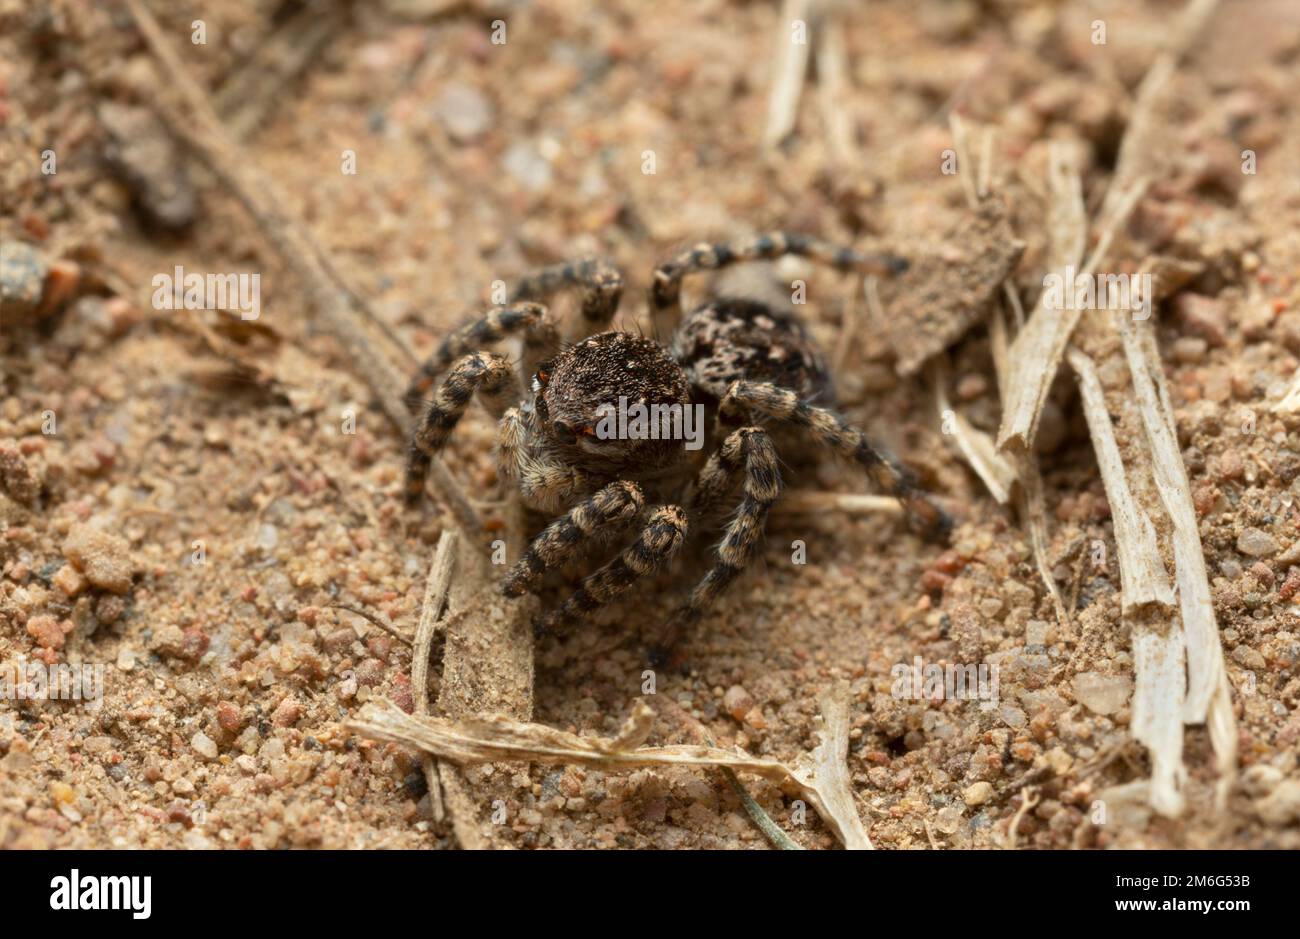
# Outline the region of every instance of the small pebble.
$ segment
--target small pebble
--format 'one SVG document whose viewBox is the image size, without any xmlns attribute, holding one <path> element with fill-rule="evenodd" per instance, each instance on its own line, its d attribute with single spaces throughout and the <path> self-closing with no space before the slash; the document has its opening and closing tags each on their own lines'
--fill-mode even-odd
<svg viewBox="0 0 1300 939">
<path fill-rule="evenodd" d="M 508 149 L 503 158 L 503 167 L 508 174 L 527 190 L 535 192 L 543 191 L 550 187 L 552 179 L 552 166 L 539 152 L 536 147 L 528 143 L 517 143 Z"/>
<path fill-rule="evenodd" d="M 47 266 L 38 252 L 28 244 L 7 237 L 0 244 L 0 322 L 14 322 L 35 312 L 40 303 L 47 271 Z"/>
<path fill-rule="evenodd" d="M 1074 677 L 1072 685 L 1076 699 L 1095 713 L 1104 715 L 1114 713 L 1126 704 L 1132 692 L 1132 680 L 1126 676 L 1111 676 L 1093 672 L 1081 672 Z"/>
<path fill-rule="evenodd" d="M 1265 823 L 1279 827 L 1300 820 L 1300 780 L 1285 780 L 1277 785 L 1270 795 L 1256 802 L 1255 807 L 1259 816 Z"/>
<path fill-rule="evenodd" d="M 755 706 L 755 701 L 751 694 L 741 686 L 734 685 L 728 689 L 723 698 L 723 709 L 736 720 L 743 722 L 746 716 Z"/>
<path fill-rule="evenodd" d="M 217 745 L 214 741 L 201 731 L 195 734 L 191 740 L 191 746 L 198 754 L 210 760 L 215 760 L 218 755 Z"/>
<path fill-rule="evenodd" d="M 1280 546 L 1275 538 L 1270 534 L 1254 527 L 1247 527 L 1241 531 L 1237 539 L 1236 546 L 1240 553 L 1253 557 L 1265 557 L 1274 555 L 1279 551 Z"/>
<path fill-rule="evenodd" d="M 1222 302 L 1216 298 L 1208 297 L 1190 293 L 1182 293 L 1174 300 L 1174 306 L 1187 332 L 1204 340 L 1208 345 L 1217 347 L 1225 345 L 1227 334 L 1227 316 Z"/>
<path fill-rule="evenodd" d="M 60 649 L 64 646 L 65 636 L 74 630 L 73 623 L 69 620 L 61 621 L 50 615 L 38 615 L 30 618 L 27 623 L 27 631 L 35 640 L 39 646 L 49 649 Z"/>
<path fill-rule="evenodd" d="M 1184 336 L 1175 341 L 1173 349 L 1175 358 L 1185 364 L 1197 364 L 1204 360 L 1209 346 L 1203 338 Z"/>
<path fill-rule="evenodd" d="M 476 87 L 453 81 L 445 87 L 433 102 L 433 112 L 450 136 L 458 143 L 470 142 L 487 132 L 493 124 L 493 108 L 490 99 Z"/>
<path fill-rule="evenodd" d="M 63 565 L 54 575 L 51 579 L 53 584 L 68 598 L 74 598 L 87 588 L 87 579 L 71 565 Z"/>
<path fill-rule="evenodd" d="M 292 697 L 283 700 L 273 713 L 272 722 L 279 727 L 289 727 L 297 722 L 301 714 L 301 706 Z"/>
<path fill-rule="evenodd" d="M 222 730 L 231 733 L 237 733 L 243 726 L 243 718 L 239 707 L 230 701 L 221 701 L 217 707 L 217 721 Z"/>
<path fill-rule="evenodd" d="M 62 546 L 63 554 L 84 573 L 87 579 L 95 586 L 113 593 L 124 594 L 130 591 L 134 567 L 127 543 L 117 536 L 82 523 L 73 525 Z"/>
</svg>

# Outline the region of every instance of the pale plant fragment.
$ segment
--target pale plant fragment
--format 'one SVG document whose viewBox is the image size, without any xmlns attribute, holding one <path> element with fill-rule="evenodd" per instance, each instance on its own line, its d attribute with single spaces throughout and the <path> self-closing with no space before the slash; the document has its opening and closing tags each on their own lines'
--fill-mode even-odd
<svg viewBox="0 0 1300 939">
<path fill-rule="evenodd" d="M 1149 798 L 1154 810 L 1170 817 L 1179 814 L 1184 806 L 1183 786 L 1188 776 L 1182 762 L 1184 723 L 1207 722 L 1219 772 L 1217 800 L 1222 808 L 1235 777 L 1237 734 L 1189 484 L 1178 445 L 1174 419 L 1151 324 L 1138 325 L 1128 310 L 1119 312 L 1116 327 L 1099 324 L 1092 330 L 1102 335 L 1118 333 L 1129 368 L 1133 394 L 1150 460 L 1149 471 L 1169 524 L 1181 625 L 1164 623 L 1149 608 L 1125 614 L 1132 622 L 1135 675 L 1132 732 L 1151 752 L 1153 767 Z M 1100 213 L 1108 222 L 1087 266 L 1091 271 L 1105 256 L 1113 238 L 1145 189 L 1147 166 L 1165 128 L 1155 126 L 1156 107 L 1180 61 L 1216 7 L 1216 0 L 1191 0 L 1174 27 L 1172 41 L 1147 72 L 1136 96 L 1133 114 L 1121 145 L 1114 177 Z M 1158 259 L 1142 267 L 1175 284 L 1185 272 Z"/>
<path fill-rule="evenodd" d="M 1048 555 L 1047 516 L 1046 499 L 1037 457 L 1031 450 L 1017 455 L 1016 473 L 1021 485 L 1021 513 L 1028 530 L 1036 567 L 1050 597 L 1058 623 L 1063 629 L 1069 626 L 1069 615 L 1056 580 L 1052 573 Z"/>
<path fill-rule="evenodd" d="M 809 797 L 810 801 L 848 849 L 873 849 L 872 844 L 859 815 L 853 795 L 847 761 L 849 737 L 849 687 L 841 681 L 828 689 L 821 699 L 821 729 L 817 731 L 818 745 L 811 754 L 799 755 L 791 769 L 796 781 Z"/>
<path fill-rule="evenodd" d="M 1048 551 L 1046 499 L 1036 456 L 1030 447 L 1013 453 L 1014 463 L 993 452 L 984 460 L 989 476 L 980 474 L 988 486 L 991 479 L 1003 484 L 1008 497 L 1012 481 L 1020 482 L 1020 512 L 1028 532 L 1037 570 L 1051 600 L 1058 624 L 1065 629 L 1069 624 L 1069 614 L 1051 569 Z M 1059 145 L 1053 148 L 1049 180 L 1054 197 L 1052 201 L 1051 254 L 1062 266 L 1074 264 L 1082 253 L 1086 229 L 1081 180 L 1073 162 L 1069 158 L 1073 152 Z M 1017 361 L 1006 345 L 1006 331 L 999 309 L 992 310 L 991 335 L 1000 393 L 1005 413 L 1011 395 L 1021 387 L 1007 363 Z M 992 136 L 986 131 L 980 166 L 976 174 L 969 171 L 960 173 L 968 204 L 973 207 L 979 205 L 980 193 L 991 178 Z M 971 167 L 965 127 L 955 113 L 949 119 L 960 166 Z M 1044 371 L 1054 374 L 1064 347 L 1062 339 L 1062 347 L 1044 363 Z M 1018 309 L 1018 298 L 1008 281 L 1003 279 L 1003 287 Z M 1047 378 L 1036 408 L 1040 411 L 1052 380 Z M 982 442 L 968 438 L 973 451 Z M 1023 329 L 1017 337 L 1017 345 L 1027 331 Z"/>
<path fill-rule="evenodd" d="M 957 159 L 957 175 L 968 205 L 971 209 L 975 209 L 979 203 L 974 167 L 971 161 L 966 131 L 964 123 L 956 112 L 951 112 L 948 117 L 949 128 L 953 138 L 954 149 Z"/>
<path fill-rule="evenodd" d="M 1133 737 L 1146 746 L 1151 756 L 1152 773 L 1149 797 L 1152 808 L 1169 818 L 1181 815 L 1185 803 L 1182 789 L 1188 775 L 1182 761 L 1184 730 L 1180 714 L 1185 692 L 1184 640 L 1182 630 L 1165 623 L 1163 632 L 1157 631 L 1151 622 L 1135 623 L 1131 634 L 1135 676 L 1131 730 Z"/>
<path fill-rule="evenodd" d="M 1008 851 L 1017 849 L 1018 829 L 1022 820 L 1029 810 L 1037 806 L 1040 801 L 1037 787 L 1031 785 L 1025 787 L 1022 791 L 1022 800 L 1010 823 L 1003 841 L 1003 848 Z"/>
<path fill-rule="evenodd" d="M 1173 418 L 1150 325 L 1141 330 L 1129 321 L 1131 311 L 1122 311 L 1118 329 L 1125 347 L 1143 429 L 1139 440 L 1150 454 L 1150 473 L 1173 531 L 1172 549 L 1182 629 L 1161 621 L 1160 609 L 1173 603 L 1166 570 L 1157 556 L 1161 534 L 1155 530 L 1156 504 L 1140 505 L 1133 486 L 1147 478 L 1147 469 L 1126 472 L 1120 460 L 1107 402 L 1090 360 L 1081 353 L 1070 360 L 1079 374 L 1084 406 L 1115 520 L 1124 588 L 1124 616 L 1132 628 L 1136 682 L 1131 733 L 1152 753 L 1153 775 L 1147 794 L 1155 810 L 1173 817 L 1184 807 L 1183 723 L 1207 720 L 1220 772 L 1218 799 L 1223 806 L 1236 768 L 1236 732 L 1189 487 L 1177 445 Z M 999 352 L 997 339 L 1005 330 L 994 328 L 994 352 L 1004 393 L 1004 412 L 997 445 L 1032 460 L 1032 447 L 1047 394 L 1080 318 L 1081 310 L 1048 310 L 1046 291 L 1006 355 Z M 1143 167 L 1152 157 L 1154 106 L 1187 49 L 1215 7 L 1215 0 L 1192 0 L 1174 29 L 1171 43 L 1149 70 L 1140 87 L 1109 190 L 1100 212 L 1097 245 L 1077 273 L 1093 275 L 1147 188 Z M 1049 175 L 1051 235 L 1049 266 L 1070 290 L 1074 285 L 1063 274 L 1082 257 L 1086 228 L 1078 176 L 1053 150 Z M 1082 332 L 1097 338 L 1100 351 L 1116 330 L 1099 320 Z M 1031 488 L 1032 475 L 1022 463 L 1021 476 Z M 1166 272 L 1174 282 L 1181 276 L 1175 265 Z M 1035 536 L 1031 511 L 1031 540 Z"/>
<path fill-rule="evenodd" d="M 984 483 L 989 492 L 999 504 L 1006 504 L 1010 498 L 1012 486 L 1017 477 L 1014 465 L 998 452 L 991 436 L 975 427 L 961 414 L 952 408 L 946 393 L 947 371 L 941 360 L 936 360 L 932 377 L 936 410 L 946 433 L 951 422 L 951 434 L 965 460 Z M 993 315 L 1000 320 L 1000 315 L 996 310 Z"/>
<path fill-rule="evenodd" d="M 450 586 L 455 560 L 456 534 L 445 530 L 439 540 L 430 569 L 414 644 L 412 663 L 412 680 L 415 714 L 420 717 L 428 714 L 428 674 L 432 642 Z M 436 761 L 432 755 L 423 754 L 422 767 L 428 788 L 432 815 L 435 821 L 443 821 L 445 810 Z"/>
<path fill-rule="evenodd" d="M 848 80 L 847 53 L 844 40 L 844 23 L 841 15 L 835 11 L 828 11 L 825 23 L 819 24 L 817 50 L 818 85 L 817 90 L 819 108 L 826 131 L 828 153 L 832 164 L 841 167 L 852 167 L 858 159 L 853 130 L 852 113 L 844 104 L 851 98 Z"/>
<path fill-rule="evenodd" d="M 1123 200 L 1122 190 L 1140 175 L 1139 167 L 1150 159 L 1151 126 L 1156 104 L 1165 86 L 1217 7 L 1219 0 L 1191 0 L 1171 26 L 1169 43 L 1149 68 L 1137 90 L 1132 113 L 1117 154 L 1115 173 L 1100 212 L 1101 217 L 1117 218 L 1120 214 L 1118 203 Z"/>
<path fill-rule="evenodd" d="M 991 188 L 994 143 L 996 132 L 996 128 L 989 126 L 984 128 L 981 137 L 981 143 L 978 182 L 976 189 L 977 195 L 980 199 L 984 199 L 990 194 Z"/>
<path fill-rule="evenodd" d="M 845 311 L 843 327 L 837 347 L 833 354 L 833 374 L 844 374 L 849 359 L 856 349 L 858 334 L 863 316 L 862 312 L 855 304 L 849 303 Z M 867 316 L 871 322 L 879 323 L 883 314 L 883 305 L 880 298 L 878 280 L 873 276 L 867 275 L 862 279 L 863 297 Z"/>
<path fill-rule="evenodd" d="M 1300 410 L 1300 372 L 1298 372 L 1282 397 L 1272 405 L 1272 409 L 1275 413 L 1284 414 L 1295 413 Z"/>
<path fill-rule="evenodd" d="M 1034 312 L 1013 341 L 1008 354 L 1010 374 L 1005 390 L 1005 408 L 997 442 L 1000 449 L 1025 452 L 1031 449 L 1043 408 L 1069 339 L 1082 310 L 1053 310 L 1048 307 L 1050 293 L 1043 290 Z M 1082 255 L 1086 220 L 1083 214 L 1082 182 L 1071 152 L 1065 144 L 1052 145 L 1049 173 L 1051 195 L 1049 215 L 1053 229 L 1051 270 L 1055 276 L 1067 281 L 1067 268 L 1076 268 Z"/>
<path fill-rule="evenodd" d="M 772 514 L 780 516 L 791 516 L 832 512 L 853 516 L 878 514 L 901 517 L 903 513 L 902 505 L 895 497 L 865 494 L 848 494 L 809 490 L 790 490 L 772 507 Z"/>
<path fill-rule="evenodd" d="M 638 701 L 618 734 L 614 738 L 583 737 L 547 726 L 502 716 L 464 718 L 460 721 L 408 715 L 392 704 L 368 706 L 345 728 L 369 737 L 414 747 L 461 766 L 498 761 L 527 761 L 551 765 L 575 765 L 597 767 L 607 772 L 663 765 L 716 766 L 753 773 L 778 784 L 794 784 L 848 849 L 870 849 L 872 845 L 856 811 L 846 763 L 849 730 L 847 685 L 836 685 L 822 700 L 823 725 L 817 749 L 790 764 L 715 747 L 684 745 L 657 747 L 642 747 L 654 727 L 654 711 L 643 701 Z"/>
<path fill-rule="evenodd" d="M 1150 518 L 1133 496 L 1129 485 L 1100 382 L 1092 359 L 1078 349 L 1071 348 L 1067 357 L 1077 376 L 1083 410 L 1089 429 L 1111 512 L 1116 542 L 1122 589 L 1122 611 L 1126 615 L 1149 603 L 1171 608 L 1174 602 L 1173 590 L 1159 552 L 1155 529 Z"/>
<path fill-rule="evenodd" d="M 1153 474 L 1164 508 L 1172 523 L 1175 572 L 1183 632 L 1186 640 L 1187 688 L 1182 704 L 1182 719 L 1188 723 L 1208 723 L 1220 773 L 1221 799 L 1236 772 L 1237 740 L 1222 650 L 1188 477 L 1178 444 L 1173 412 L 1151 326 L 1135 324 L 1130 317 L 1121 317 L 1121 333 L 1137 400 L 1152 455 Z"/>
<path fill-rule="evenodd" d="M 1052 602 L 1057 621 L 1064 629 L 1070 620 L 1048 556 L 1047 507 L 1037 456 L 1031 443 L 1052 382 L 1059 367 L 1069 335 L 1078 319 L 1078 310 L 1072 322 L 1048 310 L 1046 290 L 1039 298 L 1038 313 L 1017 335 L 1010 349 L 994 354 L 1009 365 L 1003 390 L 1004 418 L 1002 430 L 1006 428 L 1006 415 L 1011 407 L 1025 407 L 1025 389 L 1033 389 L 1031 424 L 1033 429 L 1022 448 L 1013 448 L 1015 473 L 1021 485 L 1021 513 L 1029 534 L 1037 570 Z M 1087 225 L 1076 151 L 1060 143 L 1050 149 L 1049 176 L 1049 241 L 1049 258 L 1061 278 L 1073 269 L 1084 249 Z M 1038 341 L 1022 349 L 1022 341 L 1035 330 L 1038 323 Z M 1031 357 L 1018 359 L 1017 350 Z M 1001 432 L 997 444 L 1003 446 Z"/>
<path fill-rule="evenodd" d="M 742 784 L 734 771 L 727 767 L 718 767 L 729 786 L 740 800 L 750 818 L 774 846 L 782 850 L 804 850 L 802 846 L 793 841 L 770 817 Z M 655 708 L 661 717 L 665 717 L 678 724 L 705 746 L 716 745 L 702 724 L 668 696 L 656 694 L 653 698 Z"/>
<path fill-rule="evenodd" d="M 934 360 L 931 375 L 936 405 L 942 428 L 948 433 L 948 414 L 952 415 L 951 432 L 963 456 L 999 504 L 1005 504 L 1010 499 L 1012 486 L 1016 479 L 1016 468 L 997 452 L 989 435 L 977 429 L 962 415 L 952 408 L 946 393 L 947 370 L 941 355 Z M 958 162 L 959 174 L 968 206 L 974 211 L 978 209 L 982 197 L 987 194 L 991 171 L 993 133 L 991 128 L 985 129 L 982 138 L 981 162 L 978 169 L 979 187 L 971 179 L 968 140 L 964 124 L 955 112 L 948 116 Z M 994 335 L 994 354 L 1001 390 L 1003 377 L 999 353 L 1003 351 Z M 995 332 L 1003 324 L 995 302 L 992 306 L 990 330 Z"/>
<path fill-rule="evenodd" d="M 531 621 L 539 605 L 533 595 L 512 600 L 501 595 L 497 579 L 499 569 L 475 554 L 473 561 L 460 567 L 449 592 L 448 606 L 451 611 L 441 628 L 445 638 L 442 673 L 436 711 L 453 719 L 472 718 L 482 714 L 506 714 L 523 721 L 532 717 L 535 649 Z M 473 785 L 457 767 L 444 761 L 437 769 L 458 842 L 465 848 L 507 847 L 499 826 L 484 824 L 479 814 L 496 799 L 508 797 L 507 774 L 498 773 Z M 523 556 L 521 509 L 516 503 L 510 514 L 508 550 L 513 557 Z"/>
<path fill-rule="evenodd" d="M 775 76 L 769 100 L 768 115 L 762 143 L 766 149 L 774 149 L 794 130 L 808 65 L 810 47 L 806 33 L 812 5 L 811 0 L 785 0 L 778 24 Z M 796 42 L 794 34 L 795 23 L 803 22 L 805 33 L 802 42 Z"/>
</svg>

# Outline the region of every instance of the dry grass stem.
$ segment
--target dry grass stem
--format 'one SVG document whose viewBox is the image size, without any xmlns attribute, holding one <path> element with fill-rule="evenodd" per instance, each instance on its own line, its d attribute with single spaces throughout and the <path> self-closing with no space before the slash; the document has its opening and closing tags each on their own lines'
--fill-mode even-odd
<svg viewBox="0 0 1300 939">
<path fill-rule="evenodd" d="M 455 561 L 456 533 L 444 530 L 439 540 L 430 568 L 412 655 L 412 681 L 415 712 L 417 716 L 428 715 L 428 674 L 432 642 L 449 590 Z M 436 821 L 443 821 L 445 810 L 435 757 L 425 753 L 422 760 L 422 767 L 428 787 L 432 814 Z"/>
<path fill-rule="evenodd" d="M 895 497 L 864 494 L 848 494 L 806 490 L 790 490 L 783 494 L 781 499 L 773 506 L 772 513 L 779 516 L 799 516 L 814 513 L 819 514 L 831 512 L 854 516 L 877 514 L 900 517 L 903 513 L 902 506 Z"/>
<path fill-rule="evenodd" d="M 763 137 L 764 148 L 770 150 L 780 145 L 793 130 L 797 119 L 800 101 L 807 72 L 810 48 L 809 37 L 805 35 L 802 42 L 795 42 L 793 32 L 795 22 L 803 22 L 805 31 L 809 29 L 809 14 L 812 8 L 811 0 L 784 0 L 777 33 L 774 80 L 769 101 L 767 121 Z"/>
<path fill-rule="evenodd" d="M 709 746 L 642 747 L 653 727 L 654 711 L 642 701 L 637 701 L 628 720 L 614 738 L 583 737 L 543 725 L 498 715 L 482 718 L 449 719 L 408 715 L 393 705 L 369 705 L 345 728 L 369 737 L 415 747 L 460 766 L 499 761 L 527 761 L 553 765 L 576 765 L 598 767 L 607 772 L 650 766 L 674 765 L 717 766 L 753 773 L 779 784 L 794 784 L 848 849 L 871 849 L 871 843 L 855 807 L 846 761 L 848 744 L 848 688 L 838 684 L 822 701 L 822 727 L 817 748 L 790 764 Z"/>
<path fill-rule="evenodd" d="M 1155 529 L 1150 518 L 1134 497 L 1130 488 L 1101 385 L 1092 359 L 1076 348 L 1068 352 L 1069 361 L 1077 376 L 1083 409 L 1095 450 L 1113 521 L 1122 589 L 1122 609 L 1127 614 L 1144 605 L 1155 604 L 1168 608 L 1174 604 L 1173 590 L 1159 552 Z"/>
<path fill-rule="evenodd" d="M 1012 486 L 1016 479 L 1016 470 L 1012 463 L 998 452 L 991 436 L 975 427 L 962 415 L 952 408 L 946 393 L 947 370 L 941 358 L 936 360 L 932 370 L 935 404 L 941 424 L 946 427 L 951 414 L 951 434 L 965 460 L 984 483 L 989 492 L 999 504 L 1006 504 L 1010 497 Z M 1000 312 L 994 310 L 996 321 L 1001 322 Z"/>
</svg>

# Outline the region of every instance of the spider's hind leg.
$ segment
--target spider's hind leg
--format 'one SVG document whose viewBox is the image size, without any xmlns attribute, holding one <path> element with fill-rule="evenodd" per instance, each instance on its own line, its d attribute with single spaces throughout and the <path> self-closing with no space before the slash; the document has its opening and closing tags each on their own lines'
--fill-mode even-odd
<svg viewBox="0 0 1300 939">
<path fill-rule="evenodd" d="M 784 424 L 804 429 L 818 442 L 855 461 L 865 469 L 879 488 L 898 498 L 906 510 L 912 527 L 920 533 L 935 540 L 945 540 L 952 526 L 952 520 L 916 483 L 912 472 L 884 447 L 874 442 L 834 410 L 809 404 L 792 391 L 764 382 L 738 381 L 732 384 L 720 405 L 719 414 L 721 420 L 762 415 Z"/>
<path fill-rule="evenodd" d="M 596 257 L 548 266 L 522 279 L 511 294 L 511 301 L 544 300 L 563 289 L 578 288 L 582 290 L 581 311 L 582 325 L 570 338 L 575 340 L 606 331 L 617 310 L 623 293 L 623 278 L 619 271 L 607 261 Z"/>
<path fill-rule="evenodd" d="M 736 263 L 761 260 L 773 260 L 788 254 L 803 256 L 840 269 L 887 275 L 899 274 L 908 268 L 906 259 L 886 254 L 865 254 L 805 235 L 782 232 L 770 232 L 736 244 L 718 244 L 702 243 L 684 251 L 655 269 L 652 276 L 650 295 L 650 310 L 657 326 L 665 336 L 676 329 L 681 316 L 681 291 L 683 279 L 689 274 L 718 269 Z"/>
</svg>

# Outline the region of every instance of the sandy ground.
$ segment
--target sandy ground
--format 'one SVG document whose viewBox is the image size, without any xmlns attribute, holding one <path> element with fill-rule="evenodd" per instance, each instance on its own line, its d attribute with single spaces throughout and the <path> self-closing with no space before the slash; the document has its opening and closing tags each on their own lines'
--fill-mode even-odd
<svg viewBox="0 0 1300 939">
<path fill-rule="evenodd" d="M 433 821 L 417 756 L 340 729 L 370 699 L 412 707 L 410 648 L 339 604 L 415 629 L 432 548 L 450 517 L 433 502 L 412 515 L 400 501 L 405 445 L 376 406 L 353 354 L 324 331 L 306 293 L 227 189 L 176 153 L 161 159 L 171 189 L 115 168 L 108 100 L 130 109 L 149 97 L 151 57 L 115 4 L 0 2 L 0 238 L 32 246 L 73 295 L 38 311 L 14 301 L 0 344 L 0 662 L 104 665 L 102 702 L 0 701 L 0 845 L 7 847 L 454 847 L 453 826 Z M 1204 728 L 1186 731 L 1187 811 L 1179 820 L 1156 816 L 1131 784 L 1149 775 L 1147 753 L 1129 737 L 1133 667 L 1115 567 L 1087 564 L 1093 541 L 1113 544 L 1109 510 L 1071 379 L 1057 382 L 1039 442 L 1048 506 L 1048 557 L 1068 609 L 1058 622 L 1017 512 L 997 505 L 945 436 L 924 378 L 898 379 L 885 330 L 872 326 L 853 278 L 786 263 L 749 274 L 767 286 L 808 279 L 807 321 L 838 363 L 838 394 L 849 416 L 891 447 L 962 516 L 950 549 L 922 542 L 887 515 L 775 517 L 762 559 L 684 644 L 685 671 L 660 675 L 656 685 L 721 743 L 786 760 L 813 747 L 818 696 L 836 680 L 852 684 L 850 772 L 859 810 L 878 848 L 1300 846 L 1297 596 L 1300 592 L 1300 420 L 1270 411 L 1300 363 L 1300 186 L 1293 171 L 1300 121 L 1294 102 L 1300 23 L 1293 4 L 1225 2 L 1168 109 L 1170 166 L 1124 232 L 1135 259 L 1157 250 L 1200 262 L 1198 276 L 1158 310 L 1158 337 L 1195 499 L 1237 716 L 1241 781 L 1221 813 L 1213 808 L 1214 764 Z M 874 3 L 841 16 L 847 85 L 829 112 L 818 104 L 824 69 L 812 68 L 794 135 L 773 153 L 761 149 L 781 13 L 771 2 L 463 4 L 442 15 L 419 14 L 420 3 L 315 4 L 314 19 L 339 18 L 298 76 L 222 97 L 297 5 L 234 0 L 169 4 L 163 25 L 192 74 L 249 127 L 241 145 L 408 347 L 422 357 L 501 281 L 561 259 L 602 252 L 621 266 L 629 285 L 619 323 L 643 328 L 649 270 L 681 245 L 781 228 L 901 252 L 962 222 L 962 186 L 941 173 L 949 110 L 1000 127 L 993 164 L 1025 253 L 1013 280 L 1025 298 L 1043 281 L 1045 142 L 1080 140 L 1087 204 L 1100 203 L 1137 87 L 1177 3 Z M 468 809 L 489 843 L 522 847 L 760 848 L 767 844 L 721 776 L 706 770 L 601 771 L 498 765 L 467 772 Z M 700 563 L 690 560 L 564 641 L 539 645 L 532 691 L 534 720 L 579 732 L 613 734 L 643 688 L 639 633 L 671 612 Z M 152 307 L 151 277 L 174 269 L 260 273 L 260 320 Z M 995 662 L 1002 670 L 997 704 L 896 698 L 890 669 L 919 655 L 926 663 Z M 987 331 L 979 325 L 949 350 L 948 397 L 977 427 L 996 432 L 1000 412 Z M 459 428 L 446 465 L 495 525 L 509 521 L 491 464 L 492 421 L 475 408 Z M 836 839 L 791 793 L 751 779 L 753 796 L 800 845 L 829 849 Z M 798 488 L 868 492 L 852 469 L 831 464 L 800 474 Z M 832 143 L 833 114 L 848 115 L 851 162 Z M 438 700 L 444 643 L 437 644 L 430 693 Z M 57 174 L 40 174 L 43 149 L 57 153 Z M 207 44 L 189 43 L 194 19 L 206 21 Z M 1257 173 L 1241 173 L 1241 150 L 1257 152 Z M 491 20 L 505 20 L 507 42 L 493 45 Z M 1090 41 L 1093 21 L 1106 22 L 1106 45 Z M 686 739 L 666 723 L 651 742 Z M 355 153 L 356 174 L 339 172 L 343 151 Z"/>
</svg>

